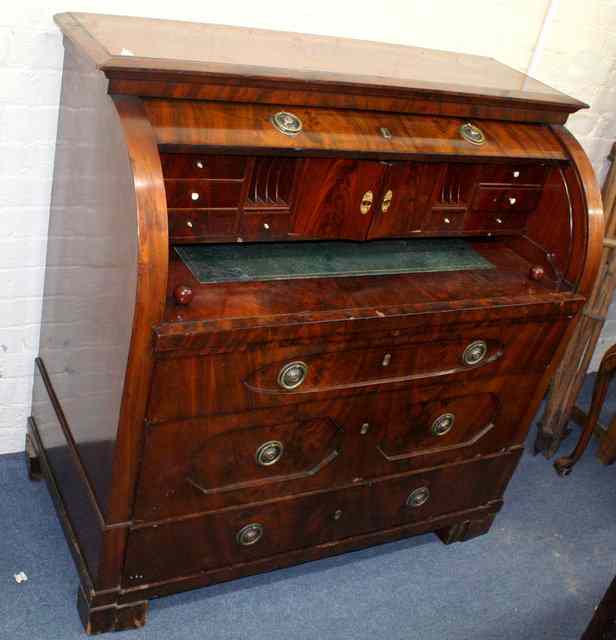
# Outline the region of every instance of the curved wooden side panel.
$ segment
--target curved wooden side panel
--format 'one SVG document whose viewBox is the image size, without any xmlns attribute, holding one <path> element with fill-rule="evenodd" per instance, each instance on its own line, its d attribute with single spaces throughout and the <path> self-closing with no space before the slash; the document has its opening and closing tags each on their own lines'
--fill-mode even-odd
<svg viewBox="0 0 616 640">
<path fill-rule="evenodd" d="M 563 126 L 552 126 L 553 131 L 569 155 L 572 162 L 571 170 L 565 172 L 573 211 L 573 238 L 577 239 L 577 243 L 573 246 L 568 271 L 568 279 L 577 285 L 575 291 L 586 296 L 590 293 L 598 271 L 602 254 L 604 230 L 603 209 L 600 189 L 592 166 L 586 154 L 574 136 Z M 580 228 L 575 229 L 576 223 Z"/>
<path fill-rule="evenodd" d="M 115 96 L 113 100 L 121 120 L 134 178 L 137 221 L 137 257 L 138 273 L 133 328 L 118 430 L 118 442 L 114 464 L 114 484 L 107 517 L 110 523 L 121 522 L 130 518 L 137 467 L 138 451 L 153 365 L 153 326 L 162 320 L 164 311 L 168 269 L 168 233 L 166 200 L 160 159 L 153 130 L 145 114 L 141 100 L 137 98 Z"/>
<path fill-rule="evenodd" d="M 108 95 L 106 79 L 66 41 L 50 216 L 40 340 L 32 402 L 32 418 L 53 479 L 91 574 L 95 577 L 100 563 L 100 548 L 112 492 L 112 469 L 133 322 L 138 273 L 138 233 L 133 176 L 126 144 L 117 111 Z"/>
</svg>

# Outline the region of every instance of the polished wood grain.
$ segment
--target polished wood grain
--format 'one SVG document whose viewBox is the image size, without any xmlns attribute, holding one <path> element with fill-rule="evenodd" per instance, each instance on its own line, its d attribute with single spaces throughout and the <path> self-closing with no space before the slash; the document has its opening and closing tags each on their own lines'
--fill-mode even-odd
<svg viewBox="0 0 616 640">
<path fill-rule="evenodd" d="M 310 152 L 314 155 L 338 155 L 369 156 L 383 158 L 398 158 L 412 153 L 416 157 L 445 155 L 449 157 L 478 158 L 564 160 L 566 155 L 558 140 L 549 128 L 537 124 L 507 123 L 489 120 L 476 121 L 486 135 L 486 144 L 476 145 L 463 139 L 459 132 L 464 119 L 358 111 L 341 111 L 330 109 L 293 108 L 292 112 L 303 122 L 303 131 L 296 135 L 288 136 L 278 131 L 269 120 L 276 112 L 288 110 L 284 104 L 268 105 L 148 99 L 144 103 L 149 118 L 156 131 L 158 142 L 168 148 L 184 149 L 196 146 L 229 151 L 248 150 L 287 153 Z M 391 133 L 391 138 L 385 138 L 380 131 L 385 126 Z M 189 121 L 191 126 L 176 126 Z"/>
<path fill-rule="evenodd" d="M 568 114 L 586 105 L 492 59 L 390 44 L 236 27 L 77 13 L 55 15 L 58 25 L 96 64 L 111 80 L 113 92 L 143 95 L 170 95 L 181 98 L 241 100 L 252 102 L 286 103 L 275 98 L 302 93 L 304 104 L 329 102 L 330 106 L 399 111 L 417 110 L 430 113 L 484 117 L 506 117 L 539 121 L 564 122 Z M 243 54 L 249 46 L 251 53 L 249 62 Z"/>
</svg>

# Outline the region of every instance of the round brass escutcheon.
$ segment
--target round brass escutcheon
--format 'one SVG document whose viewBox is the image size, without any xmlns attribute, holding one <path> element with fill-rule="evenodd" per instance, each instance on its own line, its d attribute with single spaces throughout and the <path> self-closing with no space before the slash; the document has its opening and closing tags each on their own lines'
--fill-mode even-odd
<svg viewBox="0 0 616 640">
<path fill-rule="evenodd" d="M 263 535 L 263 526 L 258 523 L 252 523 L 247 525 L 246 525 L 239 530 L 236 536 L 237 543 L 242 546 L 249 546 L 258 542 Z"/>
<path fill-rule="evenodd" d="M 412 491 L 407 498 L 406 503 L 408 507 L 416 508 L 421 506 L 428 502 L 430 495 L 430 491 L 428 487 L 422 486 Z"/>
<path fill-rule="evenodd" d="M 486 139 L 484 134 L 482 130 L 478 127 L 469 122 L 467 122 L 460 127 L 460 134 L 466 141 L 477 145 L 481 145 L 485 143 Z"/>
<path fill-rule="evenodd" d="M 485 341 L 481 340 L 476 340 L 469 344 L 464 351 L 462 357 L 463 363 L 470 366 L 478 364 L 487 356 L 487 345 Z"/>
<path fill-rule="evenodd" d="M 436 418 L 433 422 L 431 428 L 431 434 L 438 437 L 443 436 L 449 432 L 453 428 L 455 420 L 455 415 L 452 413 L 444 413 Z"/>
<path fill-rule="evenodd" d="M 283 388 L 287 390 L 291 390 L 300 386 L 306 378 L 308 367 L 303 361 L 294 361 L 283 366 L 280 371 L 278 377 L 278 384 Z"/>
<path fill-rule="evenodd" d="M 257 464 L 261 466 L 269 466 L 278 462 L 282 457 L 284 449 L 283 444 L 279 441 L 268 441 L 259 446 L 256 452 L 255 456 Z"/>
<path fill-rule="evenodd" d="M 299 134 L 302 130 L 303 127 L 301 119 L 293 113 L 284 111 L 281 111 L 274 114 L 271 119 L 274 126 L 282 133 L 286 135 L 293 136 Z"/>
</svg>

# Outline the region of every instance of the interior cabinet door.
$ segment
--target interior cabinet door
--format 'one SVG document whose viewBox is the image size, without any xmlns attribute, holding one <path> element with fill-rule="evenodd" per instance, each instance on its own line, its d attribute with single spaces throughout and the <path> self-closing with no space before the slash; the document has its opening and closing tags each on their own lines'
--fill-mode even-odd
<svg viewBox="0 0 616 640">
<path fill-rule="evenodd" d="M 371 225 L 367 238 L 398 237 L 408 235 L 409 219 L 416 209 L 418 193 L 418 164 L 409 162 L 395 162 L 387 165 L 387 169 L 384 176 L 382 189 L 375 207 Z"/>
<path fill-rule="evenodd" d="M 431 200 L 438 178 L 442 172 L 442 168 L 436 164 L 412 162 L 393 162 L 388 164 L 382 183 L 382 188 L 374 213 L 371 226 L 368 235 L 368 239 L 391 237 L 410 237 L 421 234 L 429 213 Z"/>
<path fill-rule="evenodd" d="M 292 227 L 292 235 L 299 238 L 309 238 L 362 240 L 366 238 L 375 210 L 380 204 L 379 200 L 383 176 L 387 166 L 379 162 L 345 159 L 317 159 L 313 158 L 306 161 L 299 181 Z"/>
</svg>

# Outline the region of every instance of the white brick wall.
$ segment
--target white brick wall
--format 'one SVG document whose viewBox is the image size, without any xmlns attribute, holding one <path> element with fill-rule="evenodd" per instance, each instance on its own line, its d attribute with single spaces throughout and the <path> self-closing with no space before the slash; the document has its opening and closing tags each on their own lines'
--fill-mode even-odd
<svg viewBox="0 0 616 640">
<path fill-rule="evenodd" d="M 313 0 L 308 3 L 286 3 L 280 12 L 280 0 L 210 3 L 192 1 L 164 4 L 139 0 L 128 4 L 83 0 L 77 10 L 232 24 L 362 38 L 487 55 L 526 72 L 532 63 L 534 75 L 547 83 L 591 104 L 593 109 L 570 118 L 570 125 L 585 147 L 602 179 L 607 166 L 605 158 L 616 136 L 616 0 L 465 0 L 380 0 L 378 4 L 349 1 Z M 37 350 L 47 224 L 62 61 L 61 35 L 52 21 L 52 14 L 72 8 L 63 1 L 50 0 L 43 6 L 24 1 L 4 4 L 0 16 L 0 221 L 0 453 L 21 450 L 29 407 L 34 356 Z M 616 307 L 603 335 L 603 347 L 616 340 Z"/>
</svg>

